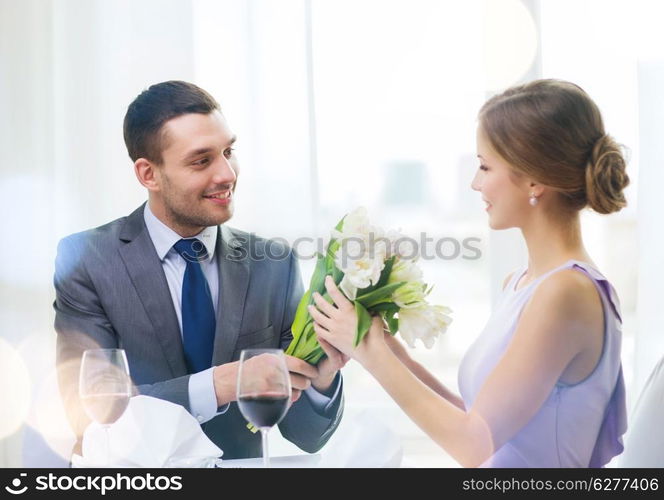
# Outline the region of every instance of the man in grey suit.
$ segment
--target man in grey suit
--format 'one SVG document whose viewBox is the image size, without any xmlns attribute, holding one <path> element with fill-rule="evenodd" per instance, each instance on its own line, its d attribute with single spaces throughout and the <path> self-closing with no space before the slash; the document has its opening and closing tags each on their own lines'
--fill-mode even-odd
<svg viewBox="0 0 664 500">
<path fill-rule="evenodd" d="M 65 237 L 59 244 L 54 281 L 59 383 L 67 414 L 79 440 L 88 422 L 78 397 L 78 370 L 84 349 L 119 347 L 125 349 L 136 392 L 181 404 L 199 420 L 205 433 L 224 451 L 224 459 L 261 456 L 260 435 L 249 431 L 234 399 L 240 350 L 250 347 L 286 347 L 292 338 L 290 327 L 303 290 L 296 258 L 288 247 L 225 226 L 232 214 L 239 165 L 232 146 L 236 139 L 215 100 L 207 92 L 188 82 L 170 81 L 150 86 L 129 105 L 124 122 L 124 138 L 139 182 L 148 190 L 148 201 L 130 215 L 91 230 Z M 327 356 L 317 367 L 287 355 L 293 390 L 292 405 L 279 426 L 283 436 L 307 452 L 315 452 L 325 444 L 338 425 L 344 408 L 340 369 L 348 359 L 325 344 Z"/>
</svg>

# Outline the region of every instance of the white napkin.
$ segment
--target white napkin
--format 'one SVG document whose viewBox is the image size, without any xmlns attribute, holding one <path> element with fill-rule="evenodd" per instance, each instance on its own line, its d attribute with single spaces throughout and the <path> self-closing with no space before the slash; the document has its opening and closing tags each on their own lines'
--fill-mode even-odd
<svg viewBox="0 0 664 500">
<path fill-rule="evenodd" d="M 76 455 L 72 456 L 72 467 L 136 467 L 153 468 L 176 467 L 214 467 L 220 463 L 222 452 L 203 432 L 197 420 L 181 406 L 164 400 L 141 395 L 131 398 L 128 408 L 119 420 L 108 428 L 108 443 L 104 428 L 96 423 L 90 424 L 84 433 L 82 447 L 82 456 Z M 109 444 L 109 453 L 107 458 L 107 444 Z"/>
<path fill-rule="evenodd" d="M 365 410 L 353 416 L 345 415 L 340 426 L 322 451 L 322 457 L 315 467 L 324 468 L 395 468 L 400 466 L 403 455 L 403 449 L 398 435 L 381 421 L 380 415 L 375 411 Z"/>
</svg>

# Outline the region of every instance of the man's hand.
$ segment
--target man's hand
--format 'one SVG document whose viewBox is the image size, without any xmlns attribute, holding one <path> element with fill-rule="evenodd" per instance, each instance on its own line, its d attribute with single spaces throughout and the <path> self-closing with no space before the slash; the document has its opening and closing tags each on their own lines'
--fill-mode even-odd
<svg viewBox="0 0 664 500">
<path fill-rule="evenodd" d="M 216 366 L 213 371 L 213 378 L 218 407 L 222 406 L 237 399 L 236 391 L 239 366 L 239 361 L 236 361 Z M 319 379 L 319 370 L 315 367 L 304 361 L 286 354 L 286 364 L 289 371 L 292 390 L 291 402 L 297 401 L 303 391 L 312 385 L 312 379 Z"/>
<path fill-rule="evenodd" d="M 217 401 L 217 406 L 219 407 L 236 400 L 237 384 L 237 379 L 239 368 L 239 361 L 236 361 L 216 366 L 213 370 L 213 380 Z"/>
<path fill-rule="evenodd" d="M 312 380 L 318 378 L 319 374 L 318 368 L 298 358 L 289 355 L 285 355 L 286 363 L 290 373 L 292 392 L 291 402 L 294 402 L 298 400 L 302 392 L 311 386 Z"/>
</svg>

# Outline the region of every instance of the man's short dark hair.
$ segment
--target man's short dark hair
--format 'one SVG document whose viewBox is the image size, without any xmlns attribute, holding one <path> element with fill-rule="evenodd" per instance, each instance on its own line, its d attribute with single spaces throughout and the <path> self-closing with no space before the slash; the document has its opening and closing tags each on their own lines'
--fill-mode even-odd
<svg viewBox="0 0 664 500">
<path fill-rule="evenodd" d="M 139 158 L 145 158 L 158 165 L 163 162 L 162 153 L 164 147 L 162 126 L 169 120 L 182 115 L 192 113 L 208 114 L 221 108 L 215 99 L 206 91 L 191 83 L 173 80 L 160 83 L 151 86 L 138 95 L 129 106 L 125 115 L 123 129 L 125 143 L 130 157 L 134 162 Z"/>
</svg>

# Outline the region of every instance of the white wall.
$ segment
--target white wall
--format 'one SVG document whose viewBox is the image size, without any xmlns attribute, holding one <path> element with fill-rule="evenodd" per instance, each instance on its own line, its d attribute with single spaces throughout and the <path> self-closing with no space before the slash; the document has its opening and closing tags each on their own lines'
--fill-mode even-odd
<svg viewBox="0 0 664 500">
<path fill-rule="evenodd" d="M 638 261 L 634 263 L 639 275 L 637 308 L 638 314 L 638 339 L 635 351 L 635 382 L 633 386 L 634 390 L 640 390 L 658 361 L 664 356 L 664 333 L 662 300 L 664 296 L 664 223 L 662 219 L 662 186 L 664 186 L 664 159 L 662 155 L 662 146 L 664 138 L 664 58 L 643 60 L 639 65 L 638 71 L 639 93 L 639 145 L 641 157 L 638 199 L 639 230 L 638 234 L 639 248 Z"/>
<path fill-rule="evenodd" d="M 149 84 L 169 79 L 194 80 L 194 68 L 191 1 L 179 0 L 106 1 L 102 0 L 0 0 L 0 207 L 3 242 L 0 246 L 0 336 L 10 341 L 24 357 L 30 371 L 33 402 L 28 423 L 47 436 L 56 454 L 39 445 L 39 436 L 27 428 L 21 444 L 21 432 L 0 442 L 0 466 L 21 466 L 21 447 L 25 446 L 26 466 L 48 466 L 62 462 L 58 454 L 66 454 L 71 436 L 62 418 L 53 369 L 54 346 L 52 273 L 57 241 L 67 234 L 92 227 L 130 213 L 146 196 L 136 180 L 122 140 L 122 120 L 128 103 Z M 5 434 L 0 423 L 0 439 Z"/>
</svg>

